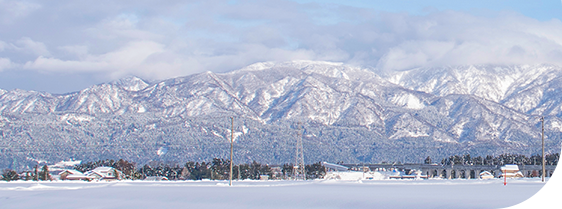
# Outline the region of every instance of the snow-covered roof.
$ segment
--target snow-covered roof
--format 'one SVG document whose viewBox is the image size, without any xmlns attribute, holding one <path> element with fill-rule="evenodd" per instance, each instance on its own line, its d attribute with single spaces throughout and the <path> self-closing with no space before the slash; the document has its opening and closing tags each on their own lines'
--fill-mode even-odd
<svg viewBox="0 0 562 209">
<path fill-rule="evenodd" d="M 91 170 L 93 171 L 89 171 L 85 173 L 84 174 L 84 175 L 89 176 L 94 176 L 96 175 L 101 178 L 102 177 L 106 176 L 104 174 Z"/>
<path fill-rule="evenodd" d="M 68 170 L 64 170 L 63 172 L 67 172 L 71 174 L 83 174 L 83 173 L 77 170 L 71 169 L 66 169 Z"/>
<path fill-rule="evenodd" d="M 92 176 L 96 175 L 100 178 L 105 177 L 112 174 L 112 169 L 115 169 L 111 167 L 98 167 L 94 169 L 86 172 L 87 173 L 83 173 L 87 176 Z"/>
<path fill-rule="evenodd" d="M 483 171 L 478 175 L 493 175 L 488 171 Z"/>
<path fill-rule="evenodd" d="M 499 169 L 503 170 L 516 171 L 520 170 L 519 169 L 518 166 L 514 164 L 507 164 L 503 166 Z"/>
<path fill-rule="evenodd" d="M 115 168 L 109 167 L 98 167 L 93 170 L 91 171 L 101 173 L 106 173 L 111 171 Z"/>
<path fill-rule="evenodd" d="M 89 176 L 102 179 L 112 179 L 122 175 L 122 172 L 112 167 L 98 167 L 93 170 L 83 173 L 87 176 Z M 119 174 L 115 175 L 114 176 L 114 172 L 115 171 Z"/>
</svg>

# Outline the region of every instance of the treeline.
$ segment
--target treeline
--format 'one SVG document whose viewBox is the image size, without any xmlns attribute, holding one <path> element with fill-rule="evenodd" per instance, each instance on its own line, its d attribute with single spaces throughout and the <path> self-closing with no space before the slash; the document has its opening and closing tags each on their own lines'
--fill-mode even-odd
<svg viewBox="0 0 562 209">
<path fill-rule="evenodd" d="M 101 166 L 113 167 L 121 171 L 125 174 L 125 178 L 130 179 L 143 179 L 149 176 L 156 176 L 165 177 L 170 180 L 199 180 L 203 179 L 220 180 L 228 180 L 230 171 L 230 161 L 225 159 L 215 158 L 210 162 L 194 162 L 190 161 L 182 165 L 169 163 L 146 164 L 142 167 L 136 168 L 136 164 L 121 159 L 117 161 L 111 160 L 101 160 L 94 162 L 88 162 L 75 166 L 76 170 L 83 172 L 89 171 Z M 264 176 L 270 179 L 290 179 L 294 177 L 292 164 L 286 164 L 278 168 L 273 169 L 268 165 L 255 162 L 250 163 L 233 165 L 232 173 L 233 179 L 238 180 L 251 179 L 256 180 Z M 306 165 L 306 179 L 324 178 L 325 170 L 319 161 L 318 163 Z"/>
<path fill-rule="evenodd" d="M 33 180 L 37 181 L 40 180 L 44 181 L 47 180 L 51 180 L 51 176 L 48 169 L 48 166 L 44 165 L 39 171 L 39 169 L 37 165 L 34 169 L 34 171 L 26 171 L 22 172 L 22 176 L 15 171 L 11 169 L 4 169 L 1 178 L 1 180 L 8 181 L 13 181 L 22 179 L 23 180 Z"/>
<path fill-rule="evenodd" d="M 230 168 L 230 160 L 215 158 L 210 162 L 194 162 L 190 161 L 182 165 L 180 165 L 173 163 L 159 163 L 145 164 L 144 166 L 137 168 L 135 163 L 129 162 L 121 159 L 117 161 L 111 160 L 101 160 L 94 162 L 87 162 L 76 166 L 75 169 L 82 172 L 85 172 L 96 168 L 102 166 L 112 167 L 121 171 L 125 174 L 125 178 L 130 179 L 143 179 L 150 176 L 154 176 L 165 177 L 170 180 L 199 180 L 203 179 L 220 180 L 225 180 L 229 178 Z M 260 164 L 254 161 L 252 164 L 241 164 L 233 166 L 233 179 L 260 179 L 261 174 L 271 176 L 272 174 L 271 168 L 267 165 Z"/>
<path fill-rule="evenodd" d="M 481 156 L 473 157 L 469 154 L 461 155 L 463 156 L 456 155 L 441 159 L 441 165 L 497 165 L 501 166 L 506 164 L 529 165 L 542 165 L 542 157 L 539 155 L 532 155 L 530 158 L 524 155 L 516 154 L 506 154 L 508 153 L 495 156 L 488 155 L 484 157 Z M 545 165 L 557 165 L 559 158 L 559 152 L 554 154 L 549 154 L 545 155 Z M 423 163 L 427 164 L 431 164 L 432 162 L 431 158 L 428 156 Z"/>
<path fill-rule="evenodd" d="M 124 179 L 145 179 L 146 177 L 153 176 L 165 177 L 170 180 L 200 180 L 204 179 L 217 180 L 225 180 L 229 179 L 230 167 L 230 160 L 215 158 L 210 162 L 194 162 L 190 161 L 182 165 L 175 163 L 162 163 L 154 162 L 137 168 L 135 163 L 121 159 L 116 161 L 108 159 L 91 162 L 85 162 L 73 168 L 81 172 L 86 172 L 102 166 L 111 167 L 121 171 L 124 175 Z M 250 179 L 256 180 L 265 176 L 269 179 L 290 179 L 294 178 L 293 169 L 293 164 L 285 164 L 279 167 L 273 168 L 266 164 L 255 162 L 250 163 L 234 165 L 232 171 L 234 180 L 239 179 L 239 180 Z M 306 165 L 306 179 L 312 179 L 323 178 L 325 174 L 325 169 L 319 161 L 318 163 Z M 30 171 L 24 171 L 26 174 L 25 180 L 50 180 L 48 166 L 43 166 L 42 170 L 34 172 Z M 2 180 L 10 181 L 20 179 L 21 174 L 9 169 L 3 171 Z"/>
</svg>

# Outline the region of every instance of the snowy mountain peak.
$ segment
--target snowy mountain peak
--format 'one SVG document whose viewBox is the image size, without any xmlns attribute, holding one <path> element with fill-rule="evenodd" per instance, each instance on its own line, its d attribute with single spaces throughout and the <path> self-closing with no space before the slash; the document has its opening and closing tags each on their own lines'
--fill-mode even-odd
<svg viewBox="0 0 562 209">
<path fill-rule="evenodd" d="M 144 89 L 149 86 L 149 83 L 138 77 L 134 76 L 131 76 L 127 77 L 120 79 L 117 81 L 110 83 L 116 85 L 128 91 L 139 91 Z"/>
<path fill-rule="evenodd" d="M 561 68 L 556 66 L 546 65 L 531 65 L 509 66 L 483 65 L 469 65 L 467 66 L 456 66 L 440 67 L 418 68 L 405 71 L 389 72 L 384 76 L 388 81 L 412 90 L 421 91 L 439 96 L 444 96 L 454 94 L 468 94 L 478 96 L 492 101 L 499 102 L 509 97 L 534 82 L 542 81 L 548 82 L 549 78 L 560 76 Z"/>
<path fill-rule="evenodd" d="M 268 69 L 274 66 L 275 66 L 275 62 L 260 62 L 248 66 L 241 69 L 239 70 L 242 71 L 260 71 L 266 69 Z"/>
</svg>

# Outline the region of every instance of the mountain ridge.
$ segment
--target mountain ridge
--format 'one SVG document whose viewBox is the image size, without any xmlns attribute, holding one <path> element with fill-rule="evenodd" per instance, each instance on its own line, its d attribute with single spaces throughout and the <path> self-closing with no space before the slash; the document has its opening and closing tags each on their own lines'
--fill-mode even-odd
<svg viewBox="0 0 562 209">
<path fill-rule="evenodd" d="M 148 160 L 193 160 L 219 157 L 226 154 L 223 148 L 229 127 L 228 118 L 235 116 L 245 131 L 237 130 L 241 134 L 239 160 L 255 160 L 270 163 L 291 162 L 292 150 L 297 130 L 293 124 L 299 122 L 306 124 L 308 159 L 312 162 L 324 160 L 355 162 L 395 161 L 399 159 L 420 162 L 428 155 L 439 157 L 460 152 L 475 154 L 498 154 L 504 152 L 534 153 L 538 151 L 537 140 L 540 136 L 538 113 L 549 113 L 545 124 L 550 151 L 559 149 L 562 126 L 560 98 L 556 94 L 562 86 L 556 82 L 562 76 L 560 67 L 550 65 L 524 66 L 485 66 L 480 69 L 474 66 L 447 67 L 439 69 L 423 68 L 391 73 L 337 63 L 307 61 L 257 63 L 236 71 L 221 73 L 207 72 L 149 83 L 138 77 L 128 77 L 117 81 L 92 86 L 80 91 L 63 94 L 17 90 L 0 90 L 0 128 L 2 155 L 19 160 L 9 162 L 4 160 L 0 165 L 15 167 L 29 164 L 26 155 L 33 155 L 34 159 L 57 160 L 64 158 L 96 159 L 110 156 L 128 159 L 142 163 Z M 171 147 L 167 156 L 141 155 L 157 150 L 163 146 Z M 496 85 L 493 81 L 508 77 L 505 72 L 516 72 L 508 84 Z M 530 82 L 522 78 L 525 73 L 534 75 Z M 58 146 L 60 151 L 47 152 L 43 149 L 55 150 Z M 200 147 L 191 151 L 188 147 Z"/>
</svg>

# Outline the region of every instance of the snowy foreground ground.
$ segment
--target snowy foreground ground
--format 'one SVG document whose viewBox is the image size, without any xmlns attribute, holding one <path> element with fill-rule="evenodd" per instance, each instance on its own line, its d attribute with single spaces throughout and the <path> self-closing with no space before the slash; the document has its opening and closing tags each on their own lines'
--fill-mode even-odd
<svg viewBox="0 0 562 209">
<path fill-rule="evenodd" d="M 22 181 L 12 182 L 0 182 L 0 208 L 168 208 L 334 208 L 499 208 L 512 206 L 522 202 L 534 195 L 545 185 L 538 179 L 511 179 L 505 187 L 501 179 L 481 180 L 429 180 L 389 180 L 339 181 L 331 180 L 297 181 L 234 181 L 231 188 L 226 181 L 193 181 L 159 182 L 126 181 L 116 182 L 26 182 Z"/>
</svg>

